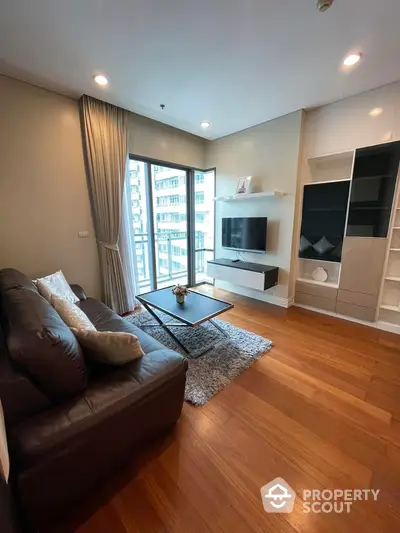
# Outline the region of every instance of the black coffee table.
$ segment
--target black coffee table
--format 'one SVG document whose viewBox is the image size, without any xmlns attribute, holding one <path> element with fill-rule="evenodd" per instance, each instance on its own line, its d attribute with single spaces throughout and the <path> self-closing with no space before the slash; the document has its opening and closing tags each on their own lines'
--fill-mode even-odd
<svg viewBox="0 0 400 533">
<path fill-rule="evenodd" d="M 216 322 L 211 319 L 235 307 L 231 303 L 221 300 L 190 290 L 188 296 L 186 296 L 184 304 L 177 304 L 175 295 L 172 292 L 173 286 L 153 291 L 137 296 L 137 298 L 144 307 L 156 320 L 158 324 L 145 324 L 140 327 L 156 327 L 161 326 L 184 351 L 188 355 L 190 352 L 179 339 L 175 336 L 169 327 L 195 327 L 207 321 L 211 322 L 223 335 L 227 337 L 226 333 L 222 329 Z M 163 317 L 158 316 L 154 310 L 160 311 L 170 316 L 179 321 L 178 323 L 164 322 Z M 210 346 L 202 353 L 197 356 L 201 355 L 210 350 Z"/>
</svg>

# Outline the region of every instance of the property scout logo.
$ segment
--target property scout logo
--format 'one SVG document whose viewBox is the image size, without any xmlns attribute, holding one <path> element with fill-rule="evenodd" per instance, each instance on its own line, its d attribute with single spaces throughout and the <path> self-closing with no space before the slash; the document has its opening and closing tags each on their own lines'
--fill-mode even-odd
<svg viewBox="0 0 400 533">
<path fill-rule="evenodd" d="M 307 489 L 302 492 L 302 513 L 350 513 L 353 502 L 358 500 L 365 501 L 370 500 L 377 501 L 381 489 L 327 489 L 321 490 L 315 489 L 311 490 Z M 293 511 L 296 495 L 295 491 L 281 478 L 276 478 L 261 488 L 261 494 L 264 510 L 268 513 L 289 513 Z"/>
</svg>

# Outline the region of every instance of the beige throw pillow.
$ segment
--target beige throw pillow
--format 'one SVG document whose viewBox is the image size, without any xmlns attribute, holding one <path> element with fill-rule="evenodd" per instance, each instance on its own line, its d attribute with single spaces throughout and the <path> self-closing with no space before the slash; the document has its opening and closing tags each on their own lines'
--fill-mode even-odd
<svg viewBox="0 0 400 533">
<path fill-rule="evenodd" d="M 101 363 L 112 365 L 122 365 L 127 363 L 144 355 L 138 339 L 135 335 L 125 332 L 116 332 L 81 330 L 71 328 L 87 357 Z"/>
<path fill-rule="evenodd" d="M 54 295 L 65 300 L 75 303 L 79 301 L 79 299 L 72 290 L 67 281 L 62 271 L 61 270 L 53 274 L 36 280 L 37 287 L 40 294 L 51 303 L 51 299 L 52 295 Z"/>
<path fill-rule="evenodd" d="M 1 401 L 0 403 L 0 476 L 8 483 L 9 476 L 10 470 L 10 462 L 9 458 L 7 442 L 5 424 L 4 420 L 4 416 Z"/>
<path fill-rule="evenodd" d="M 87 316 L 77 305 L 68 301 L 53 295 L 50 302 L 67 326 L 71 328 L 75 328 L 79 329 L 96 331 L 96 329 Z"/>
</svg>

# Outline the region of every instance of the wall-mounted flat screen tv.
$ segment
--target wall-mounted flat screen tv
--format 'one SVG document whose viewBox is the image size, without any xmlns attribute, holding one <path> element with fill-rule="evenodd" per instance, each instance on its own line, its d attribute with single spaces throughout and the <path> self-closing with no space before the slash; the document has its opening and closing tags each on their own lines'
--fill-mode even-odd
<svg viewBox="0 0 400 533">
<path fill-rule="evenodd" d="M 249 218 L 222 218 L 222 247 L 238 250 L 261 253 L 266 253 L 267 231 L 267 217 L 251 217 Z"/>
</svg>

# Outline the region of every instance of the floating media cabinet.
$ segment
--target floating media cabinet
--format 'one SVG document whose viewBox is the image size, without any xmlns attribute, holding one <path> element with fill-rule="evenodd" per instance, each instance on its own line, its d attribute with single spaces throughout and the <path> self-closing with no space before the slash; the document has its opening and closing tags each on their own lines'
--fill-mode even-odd
<svg viewBox="0 0 400 533">
<path fill-rule="evenodd" d="M 213 278 L 229 282 L 240 286 L 249 288 L 260 291 L 265 291 L 277 285 L 278 281 L 279 268 L 278 267 L 242 261 L 233 261 L 229 259 L 215 259 L 207 262 L 207 275 Z"/>
</svg>

